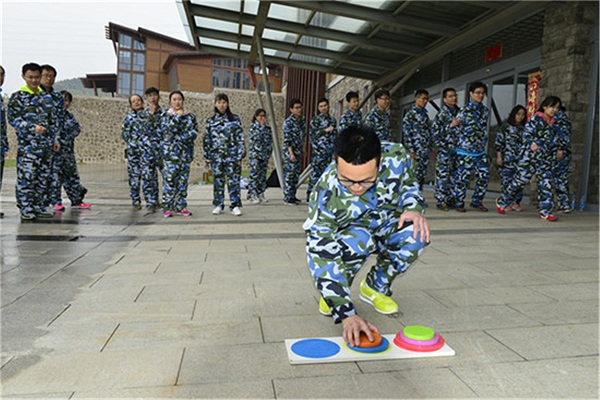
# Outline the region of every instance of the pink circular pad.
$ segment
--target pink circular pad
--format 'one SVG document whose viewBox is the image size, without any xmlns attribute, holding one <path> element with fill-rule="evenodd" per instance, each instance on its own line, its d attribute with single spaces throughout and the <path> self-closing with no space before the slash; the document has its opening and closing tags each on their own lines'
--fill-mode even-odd
<svg viewBox="0 0 600 400">
<path fill-rule="evenodd" d="M 406 343 L 415 345 L 420 346 L 429 346 L 437 344 L 439 340 L 440 335 L 436 332 L 433 338 L 429 340 L 425 340 L 423 341 L 411 339 L 406 337 L 403 333 L 404 332 L 400 332 L 396 335 L 400 335 L 401 340 Z"/>
<path fill-rule="evenodd" d="M 440 349 L 444 346 L 445 342 L 442 336 L 439 334 L 439 341 L 434 345 L 428 346 L 424 346 L 414 345 L 403 341 L 400 336 L 396 335 L 393 341 L 395 345 L 403 349 L 416 352 L 432 352 Z"/>
</svg>

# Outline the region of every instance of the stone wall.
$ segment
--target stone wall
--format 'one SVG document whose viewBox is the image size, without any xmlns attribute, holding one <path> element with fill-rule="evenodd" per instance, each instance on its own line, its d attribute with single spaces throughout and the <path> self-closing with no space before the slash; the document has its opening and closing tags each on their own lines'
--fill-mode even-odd
<svg viewBox="0 0 600 400">
<path fill-rule="evenodd" d="M 586 120 L 589 95 L 590 77 L 592 58 L 590 38 L 590 30 L 595 24 L 598 12 L 598 2 L 578 1 L 557 3 L 547 10 L 545 17 L 542 51 L 540 94 L 540 103 L 546 96 L 555 95 L 561 99 L 572 122 L 573 171 L 570 184 L 572 193 L 577 193 L 581 186 L 582 165 L 586 130 Z M 596 193 L 596 198 L 588 198 L 588 202 L 598 204 L 598 178 L 597 173 L 595 179 L 591 179 L 590 193 Z M 598 165 L 598 158 L 592 159 L 592 165 Z"/>
<path fill-rule="evenodd" d="M 121 137 L 121 125 L 125 116 L 130 110 L 127 98 L 109 98 L 89 96 L 76 96 L 70 110 L 82 126 L 82 132 L 76 140 L 75 147 L 77 160 L 87 163 L 101 163 L 106 164 L 125 163 L 124 152 L 126 146 Z M 199 125 L 199 136 L 195 143 L 195 156 L 193 164 L 199 167 L 204 164 L 202 146 L 202 138 L 205 127 L 205 120 L 213 114 L 214 106 L 214 93 L 209 94 L 195 93 L 185 93 L 185 108 L 196 115 Z M 235 90 L 222 90 L 228 95 L 232 112 L 239 115 L 246 132 L 246 147 L 248 144 L 248 128 L 255 111 L 259 106 L 255 91 Z M 279 137 L 281 142 L 281 126 L 284 120 L 284 94 L 275 92 L 272 96 L 275 112 L 275 119 L 278 126 Z M 9 144 L 10 149 L 6 159 L 16 159 L 16 136 L 14 130 L 10 125 L 8 129 Z M 161 93 L 161 107 L 168 108 L 168 93 Z M 266 106 L 266 98 L 262 94 L 263 102 Z M 247 169 L 247 157 L 243 167 Z"/>
</svg>

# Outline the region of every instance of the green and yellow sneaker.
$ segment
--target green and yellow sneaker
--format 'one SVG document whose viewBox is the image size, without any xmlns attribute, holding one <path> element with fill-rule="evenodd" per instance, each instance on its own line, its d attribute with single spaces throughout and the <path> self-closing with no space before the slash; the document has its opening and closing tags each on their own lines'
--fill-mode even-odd
<svg viewBox="0 0 600 400">
<path fill-rule="evenodd" d="M 325 300 L 321 296 L 319 303 L 319 311 L 322 315 L 327 316 L 331 316 L 331 312 L 330 308 L 327 304 Z"/>
<path fill-rule="evenodd" d="M 372 305 L 375 309 L 379 313 L 387 315 L 391 314 L 398 313 L 399 309 L 397 303 L 389 296 L 387 296 L 376 291 L 369 287 L 366 282 L 366 278 L 362 280 L 360 287 L 360 299 Z"/>
</svg>

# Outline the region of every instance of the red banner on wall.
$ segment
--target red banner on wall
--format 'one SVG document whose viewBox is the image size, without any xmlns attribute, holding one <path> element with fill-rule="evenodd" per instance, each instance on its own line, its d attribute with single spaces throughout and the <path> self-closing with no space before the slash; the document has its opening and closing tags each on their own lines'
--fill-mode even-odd
<svg viewBox="0 0 600 400">
<path fill-rule="evenodd" d="M 527 95 L 527 121 L 533 116 L 536 111 L 538 107 L 539 98 L 539 88 L 541 73 L 542 72 L 539 71 L 528 74 Z"/>
</svg>

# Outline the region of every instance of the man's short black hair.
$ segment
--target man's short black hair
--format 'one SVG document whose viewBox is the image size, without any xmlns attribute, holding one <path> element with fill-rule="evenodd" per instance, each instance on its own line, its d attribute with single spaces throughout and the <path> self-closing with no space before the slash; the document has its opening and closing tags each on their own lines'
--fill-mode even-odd
<svg viewBox="0 0 600 400">
<path fill-rule="evenodd" d="M 444 89 L 442 94 L 442 98 L 446 98 L 449 92 L 456 92 L 456 90 L 454 88 L 450 87 Z"/>
<path fill-rule="evenodd" d="M 374 99 L 376 100 L 385 96 L 390 97 L 390 92 L 386 89 L 380 88 L 374 92 Z"/>
<path fill-rule="evenodd" d="M 487 93 L 487 86 L 483 83 L 479 81 L 475 81 L 477 82 L 472 82 L 469 86 L 468 90 L 470 93 L 475 92 L 478 88 L 482 88 L 484 89 L 484 93 Z"/>
<path fill-rule="evenodd" d="M 317 105 L 318 105 L 323 102 L 327 103 L 329 106 L 329 100 L 325 97 L 323 97 L 318 100 Z"/>
<path fill-rule="evenodd" d="M 347 102 L 350 102 L 351 99 L 356 98 L 357 98 L 358 100 L 359 96 L 358 92 L 354 91 L 349 91 L 346 95 L 345 97 Z"/>
<path fill-rule="evenodd" d="M 145 90 L 145 95 L 147 96 L 151 94 L 159 94 L 159 90 L 155 87 L 150 87 Z"/>
<path fill-rule="evenodd" d="M 335 143 L 334 157 L 337 161 L 338 156 L 351 165 L 362 165 L 376 158 L 378 166 L 381 156 L 381 143 L 374 129 L 367 125 L 359 125 L 357 126 L 350 126 L 341 132 L 337 137 Z"/>
<path fill-rule="evenodd" d="M 36 63 L 30 62 L 31 63 L 27 63 L 22 66 L 22 72 L 23 76 L 27 71 L 36 71 L 41 73 L 42 71 L 42 69 L 40 65 Z"/>
<path fill-rule="evenodd" d="M 57 72 L 55 68 L 52 65 L 46 64 L 42 65 L 41 66 L 41 70 L 44 71 L 44 70 L 53 72 L 56 78 L 57 75 Z"/>
<path fill-rule="evenodd" d="M 293 109 L 296 104 L 300 104 L 301 106 L 303 105 L 300 99 L 296 98 L 293 98 L 289 103 L 289 108 L 292 109 Z"/>
<path fill-rule="evenodd" d="M 428 96 L 429 96 L 429 92 L 427 90 L 423 89 L 418 89 L 415 93 L 415 98 L 420 96 L 424 94 Z"/>
</svg>

